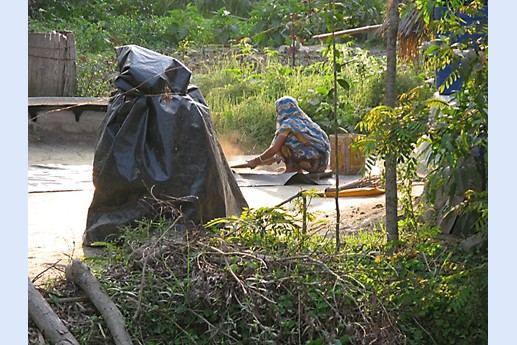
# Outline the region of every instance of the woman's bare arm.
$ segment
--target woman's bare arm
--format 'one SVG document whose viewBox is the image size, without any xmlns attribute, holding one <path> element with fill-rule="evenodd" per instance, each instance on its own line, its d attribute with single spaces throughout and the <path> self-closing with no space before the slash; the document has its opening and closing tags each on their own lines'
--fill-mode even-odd
<svg viewBox="0 0 517 345">
<path fill-rule="evenodd" d="M 272 164 L 272 159 L 276 153 L 278 153 L 283 145 L 285 144 L 287 137 L 281 133 L 271 145 L 270 147 L 254 159 L 247 161 L 252 169 L 253 168 L 259 165 L 266 164 Z"/>
</svg>

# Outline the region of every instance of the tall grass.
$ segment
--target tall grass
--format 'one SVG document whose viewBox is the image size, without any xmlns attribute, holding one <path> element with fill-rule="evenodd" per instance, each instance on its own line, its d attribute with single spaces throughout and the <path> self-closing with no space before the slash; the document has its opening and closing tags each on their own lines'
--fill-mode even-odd
<svg viewBox="0 0 517 345">
<path fill-rule="evenodd" d="M 333 114 L 331 103 L 333 80 L 332 64 L 325 60 L 292 67 L 281 62 L 276 52 L 267 49 L 262 52 L 254 52 L 242 53 L 243 49 L 235 49 L 233 54 L 226 55 L 215 63 L 212 60 L 210 66 L 201 67 L 202 73 L 193 74 L 192 82 L 198 86 L 203 93 L 210 108 L 217 135 L 232 139 L 234 145 L 238 145 L 246 153 L 255 153 L 269 147 L 275 130 L 275 112 L 274 103 L 277 98 L 288 95 L 298 99 L 301 108 L 318 123 L 329 134 L 333 133 L 332 124 Z M 348 65 L 341 70 L 339 77 L 347 80 L 350 86 L 349 90 L 338 90 L 338 122 L 343 130 L 351 132 L 356 131 L 355 126 L 370 109 L 381 104 L 384 98 L 384 57 L 370 55 L 367 51 L 343 47 L 338 48 L 345 52 Z M 401 93 L 421 84 L 423 79 L 410 65 L 402 69 L 398 84 Z"/>
<path fill-rule="evenodd" d="M 204 52 L 202 47 L 192 48 L 185 42 L 184 46 L 172 52 L 167 49 L 155 49 L 160 53 L 178 58 L 192 70 L 191 83 L 198 86 L 210 108 L 215 130 L 218 136 L 239 149 L 243 154 L 252 154 L 263 150 L 270 145 L 275 129 L 275 100 L 281 96 L 288 95 L 298 99 L 301 108 L 329 134 L 333 134 L 333 110 L 332 101 L 333 75 L 331 59 L 322 52 L 313 53 L 311 59 L 299 62 L 294 67 L 280 55 L 277 50 L 267 48 L 259 50 L 243 42 L 226 49 L 212 48 Z M 381 104 L 384 98 L 384 57 L 378 54 L 372 55 L 366 50 L 339 45 L 344 66 L 339 73 L 338 77 L 347 81 L 349 85 L 349 90 L 338 89 L 338 104 L 337 121 L 343 131 L 354 132 L 356 125 L 370 109 Z M 88 97 L 108 97 L 113 89 L 112 81 L 117 74 L 114 51 L 103 53 L 84 53 L 78 56 L 78 89 L 77 96 Z M 422 83 L 423 79 L 410 65 L 400 69 L 398 81 L 399 93 L 403 93 Z"/>
<path fill-rule="evenodd" d="M 255 152 L 265 149 L 271 142 L 275 129 L 275 120 L 276 116 L 274 103 L 277 98 L 287 95 L 303 100 L 309 91 L 326 86 L 330 83 L 329 76 L 320 69 L 300 66 L 294 67 L 287 67 L 281 64 L 276 57 L 268 57 L 240 56 L 234 55 L 218 62 L 217 67 L 209 69 L 205 74 L 194 75 L 192 81 L 201 89 L 210 108 L 216 131 L 219 135 L 233 137 L 235 145 L 240 145 L 244 152 Z M 237 137 L 231 133 L 241 134 Z"/>
</svg>

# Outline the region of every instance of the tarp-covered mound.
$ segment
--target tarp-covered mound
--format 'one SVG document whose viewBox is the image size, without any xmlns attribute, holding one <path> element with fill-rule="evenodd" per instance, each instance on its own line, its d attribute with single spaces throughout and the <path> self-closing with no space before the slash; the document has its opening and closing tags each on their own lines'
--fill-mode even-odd
<svg viewBox="0 0 517 345">
<path fill-rule="evenodd" d="M 100 126 L 93 164 L 93 182 L 95 189 L 92 201 L 88 211 L 86 228 L 83 237 L 83 245 L 90 245 L 94 242 L 115 240 L 120 234 L 120 227 L 133 224 L 138 220 L 155 215 L 163 200 L 168 200 L 182 213 L 183 219 L 198 225 L 215 218 L 239 214 L 247 204 L 238 186 L 214 132 L 209 109 L 199 89 L 189 84 L 191 72 L 178 60 L 135 45 L 116 47 L 119 74 L 115 81 L 116 89 L 109 101 L 107 113 Z"/>
</svg>

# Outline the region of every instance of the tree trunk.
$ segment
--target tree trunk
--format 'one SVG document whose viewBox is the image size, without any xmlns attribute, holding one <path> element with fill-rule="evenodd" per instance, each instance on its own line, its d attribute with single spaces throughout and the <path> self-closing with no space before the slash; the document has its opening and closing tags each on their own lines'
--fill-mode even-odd
<svg viewBox="0 0 517 345">
<path fill-rule="evenodd" d="M 34 322 L 45 338 L 55 345 L 79 345 L 79 343 L 62 322 L 32 283 L 29 277 L 28 282 L 28 315 Z"/>
<path fill-rule="evenodd" d="M 71 265 L 66 266 L 65 271 L 67 278 L 82 288 L 82 289 L 90 299 L 100 313 L 104 318 L 110 330 L 116 345 L 129 345 L 133 343 L 126 329 L 124 319 L 121 313 L 117 307 L 109 297 L 102 289 L 96 278 L 91 273 L 88 267 L 79 260 L 74 260 Z"/>
<path fill-rule="evenodd" d="M 386 84 L 386 105 L 395 109 L 397 100 L 396 85 L 397 51 L 397 46 L 398 24 L 399 20 L 398 9 L 399 0 L 389 0 L 388 6 L 389 16 L 389 25 L 387 33 L 387 61 Z M 388 241 L 398 240 L 399 236 L 398 232 L 397 215 L 398 206 L 397 191 L 396 156 L 394 151 L 385 156 L 386 192 L 385 196 L 386 206 L 386 221 L 387 237 Z"/>
</svg>

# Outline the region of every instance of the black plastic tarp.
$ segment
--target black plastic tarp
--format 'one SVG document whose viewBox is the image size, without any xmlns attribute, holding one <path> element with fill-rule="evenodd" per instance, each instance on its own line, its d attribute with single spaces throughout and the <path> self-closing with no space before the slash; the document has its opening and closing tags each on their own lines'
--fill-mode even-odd
<svg viewBox="0 0 517 345">
<path fill-rule="evenodd" d="M 248 206 L 238 186 L 214 132 L 209 109 L 199 89 L 190 84 L 191 71 L 178 60 L 135 45 L 116 47 L 119 74 L 115 81 L 116 88 L 108 104 L 107 113 L 100 126 L 93 164 L 94 195 L 88 211 L 86 228 L 83 237 L 83 245 L 90 245 L 94 242 L 115 240 L 121 233 L 120 227 L 134 224 L 137 220 L 154 216 L 161 204 L 159 200 L 171 202 L 180 210 L 184 220 L 196 224 L 201 224 L 215 218 L 240 214 L 243 208 Z"/>
</svg>

